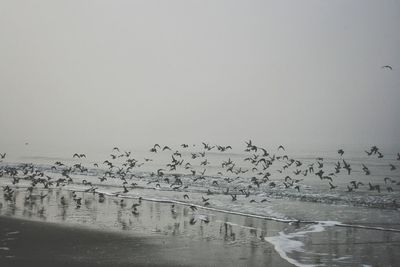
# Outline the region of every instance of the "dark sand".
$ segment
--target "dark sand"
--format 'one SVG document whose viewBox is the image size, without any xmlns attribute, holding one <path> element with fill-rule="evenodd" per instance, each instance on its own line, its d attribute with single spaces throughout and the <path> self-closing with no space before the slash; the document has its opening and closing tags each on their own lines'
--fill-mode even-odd
<svg viewBox="0 0 400 267">
<path fill-rule="evenodd" d="M 265 249 L 265 255 L 268 260 L 260 262 L 258 257 L 242 257 L 241 246 L 222 246 L 217 242 L 204 242 L 181 237 L 177 238 L 168 236 L 135 236 L 118 232 L 111 232 L 45 222 L 38 222 L 0 216 L 0 236 L 1 240 L 0 261 L 0 266 L 109 266 L 236 266 L 291 266 L 282 259 L 269 247 Z"/>
</svg>

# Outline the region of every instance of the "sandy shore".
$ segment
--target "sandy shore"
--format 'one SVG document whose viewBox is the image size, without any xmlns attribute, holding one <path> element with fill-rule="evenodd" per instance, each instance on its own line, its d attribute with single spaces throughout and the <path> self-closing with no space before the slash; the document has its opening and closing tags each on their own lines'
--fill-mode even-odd
<svg viewBox="0 0 400 267">
<path fill-rule="evenodd" d="M 398 266 L 399 256 L 400 232 L 394 231 L 333 226 L 332 222 L 327 221 L 311 224 L 293 224 L 203 209 L 194 210 L 189 206 L 146 200 L 131 199 L 108 196 L 101 202 L 97 194 L 78 192 L 76 197 L 82 197 L 82 205 L 76 205 L 72 191 L 56 189 L 36 191 L 27 199 L 26 189 L 15 189 L 14 199 L 5 200 L 0 193 L 0 266 L 203 266 L 371 266 Z M 296 207 L 312 212 L 314 210 L 300 201 Z M 390 223 L 381 225 L 386 228 L 394 228 L 397 224 Z"/>
<path fill-rule="evenodd" d="M 204 242 L 183 238 L 177 238 L 168 236 L 134 236 L 130 234 L 111 232 L 58 224 L 32 221 L 0 216 L 0 236 L 1 240 L 0 259 L 0 266 L 225 266 L 229 265 L 236 266 L 291 266 L 275 253 L 272 247 L 266 247 L 263 261 L 255 252 L 254 258 L 243 256 L 241 246 L 222 246 L 217 242 Z"/>
</svg>

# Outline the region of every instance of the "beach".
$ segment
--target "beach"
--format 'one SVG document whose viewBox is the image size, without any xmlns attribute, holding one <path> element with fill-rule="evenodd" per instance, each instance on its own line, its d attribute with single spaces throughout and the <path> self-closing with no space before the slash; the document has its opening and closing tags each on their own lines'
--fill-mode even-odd
<svg viewBox="0 0 400 267">
<path fill-rule="evenodd" d="M 224 266 L 228 265 L 235 266 L 291 266 L 287 262 L 279 257 L 271 245 L 261 246 L 257 244 L 224 244 L 216 240 L 198 240 L 189 238 L 168 236 L 161 234 L 150 234 L 110 231 L 95 229 L 85 226 L 69 225 L 34 221 L 1 216 L 0 221 L 1 236 L 0 266 Z"/>
<path fill-rule="evenodd" d="M 94 193 L 78 193 L 83 200 L 82 206 L 73 205 L 73 192 L 60 190 L 47 190 L 45 198 L 26 201 L 25 189 L 16 189 L 15 200 L 9 201 L 1 200 L 0 219 L 1 239 L 0 260 L 1 266 L 192 266 L 383 266 L 398 266 L 400 246 L 400 231 L 396 229 L 389 230 L 394 224 L 381 229 L 376 225 L 361 225 L 375 227 L 375 229 L 368 229 L 339 226 L 333 221 L 321 221 L 317 223 L 296 223 L 216 211 L 150 200 L 122 198 L 108 196 L 102 203 Z M 35 196 L 44 195 L 42 191 L 36 191 Z M 60 199 L 64 199 L 67 205 L 60 205 Z M 304 203 L 296 201 L 299 206 L 305 208 Z"/>
</svg>

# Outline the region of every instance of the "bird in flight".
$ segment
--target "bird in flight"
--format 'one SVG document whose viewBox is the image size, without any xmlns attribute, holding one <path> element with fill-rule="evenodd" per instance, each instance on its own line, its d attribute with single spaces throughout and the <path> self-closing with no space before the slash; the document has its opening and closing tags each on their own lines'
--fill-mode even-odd
<svg viewBox="0 0 400 267">
<path fill-rule="evenodd" d="M 388 69 L 393 70 L 392 66 L 388 65 L 384 65 L 386 66 L 382 66 L 382 69 Z"/>
</svg>

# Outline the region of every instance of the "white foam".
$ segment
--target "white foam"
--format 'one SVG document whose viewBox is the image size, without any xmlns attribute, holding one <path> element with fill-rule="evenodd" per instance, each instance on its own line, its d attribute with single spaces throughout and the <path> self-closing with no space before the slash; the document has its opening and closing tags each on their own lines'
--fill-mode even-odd
<svg viewBox="0 0 400 267">
<path fill-rule="evenodd" d="M 295 259 L 289 257 L 288 253 L 298 252 L 302 253 L 306 253 L 304 249 L 304 243 L 297 240 L 293 240 L 294 238 L 303 237 L 308 234 L 313 233 L 320 232 L 324 231 L 326 227 L 334 226 L 341 223 L 334 221 L 319 221 L 315 224 L 309 225 L 304 230 L 287 234 L 283 232 L 279 232 L 278 236 L 269 237 L 265 237 L 265 240 L 270 243 L 273 244 L 275 249 L 281 257 L 290 263 L 296 266 L 303 267 L 325 266 L 322 264 L 317 265 L 315 264 L 306 264 L 302 263 Z"/>
</svg>

